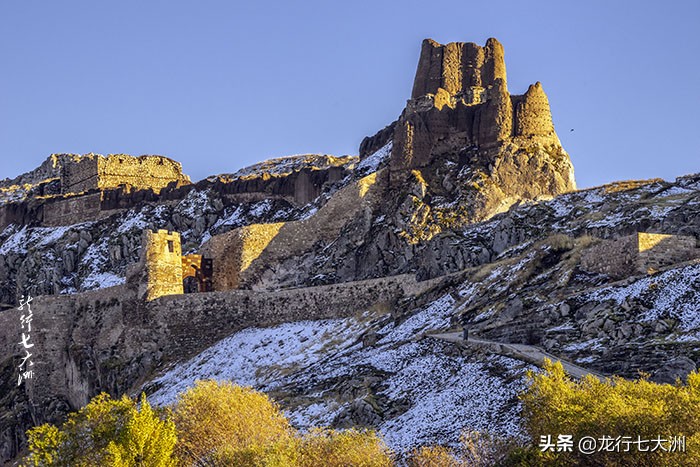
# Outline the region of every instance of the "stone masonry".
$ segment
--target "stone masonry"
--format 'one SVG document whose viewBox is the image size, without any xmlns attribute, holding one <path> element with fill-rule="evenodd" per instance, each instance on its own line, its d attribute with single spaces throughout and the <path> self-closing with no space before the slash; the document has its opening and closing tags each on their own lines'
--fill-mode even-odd
<svg viewBox="0 0 700 467">
<path fill-rule="evenodd" d="M 271 223 L 269 224 L 254 224 L 234 229 L 226 233 L 212 237 L 202 249 L 202 254 L 207 257 L 214 258 L 212 283 L 214 291 L 221 291 L 239 288 L 241 281 L 241 274 L 261 255 L 263 251 L 278 234 L 284 223 Z"/>
<path fill-rule="evenodd" d="M 638 232 L 615 240 L 604 240 L 589 249 L 583 256 L 581 260 L 581 267 L 588 272 L 606 274 L 612 277 L 621 278 L 636 274 L 653 273 L 664 267 L 692 259 L 699 256 L 695 237 Z"/>
<path fill-rule="evenodd" d="M 196 281 L 196 289 L 191 291 L 200 292 L 208 292 L 213 291 L 212 274 L 213 276 L 213 263 L 211 258 L 205 258 L 201 255 L 197 254 L 191 254 L 182 256 L 182 265 L 183 287 L 184 285 L 184 280 L 190 277 L 194 278 Z M 187 289 L 184 293 L 188 293 Z"/>
<path fill-rule="evenodd" d="M 524 95 L 512 95 L 508 92 L 503 47 L 496 39 L 490 38 L 483 47 L 473 43 L 450 43 L 442 45 L 429 38 L 423 41 L 411 98 L 399 120 L 361 143 L 361 156 L 366 156 L 393 139 L 392 170 L 416 169 L 427 166 L 435 156 L 460 148 L 476 147 L 487 150 L 498 148 L 509 142 L 524 146 L 535 144 L 561 147 L 553 126 L 548 99 L 539 82 L 532 84 Z M 573 177 L 565 188 L 574 189 Z"/>
<path fill-rule="evenodd" d="M 429 94 L 437 94 L 440 87 L 452 95 L 463 94 L 467 95 L 471 92 L 478 95 L 478 89 L 483 89 L 494 83 L 495 79 L 500 78 L 505 82 L 506 76 L 503 47 L 496 39 L 490 38 L 484 48 L 472 43 L 455 42 L 442 45 L 431 39 L 424 39 L 412 93 L 413 99 Z"/>
<path fill-rule="evenodd" d="M 385 183 L 373 173 L 351 183 L 341 189 L 311 217 L 284 223 L 252 224 L 213 237 L 199 248 L 202 255 L 213 259 L 213 284 L 215 292 L 240 288 L 257 290 L 295 287 L 301 271 L 299 261 L 312 250 L 315 244 L 330 244 L 340 236 L 349 219 L 366 219 L 373 208 L 381 202 Z"/>
<path fill-rule="evenodd" d="M 180 237 L 179 233 L 160 229 L 156 232 L 145 230 L 142 237 L 142 245 L 140 261 L 136 265 L 132 265 L 127 272 L 127 282 L 135 285 L 138 290 L 138 298 L 143 300 L 150 301 L 156 298 L 167 295 L 178 295 L 184 293 L 183 280 L 183 264 Z"/>
<path fill-rule="evenodd" d="M 113 394 L 127 393 L 136 389 L 148 377 L 168 364 L 190 358 L 231 333 L 253 326 L 273 326 L 285 322 L 346 317 L 369 310 L 391 307 L 397 302 L 425 291 L 436 285 L 436 281 L 417 282 L 412 274 L 332 285 L 266 292 L 245 290 L 164 296 L 145 302 L 138 300 L 130 284 L 80 294 L 36 297 L 33 306 L 37 311 L 33 325 L 44 331 L 32 335 L 33 342 L 41 351 L 41 358 L 36 361 L 34 377 L 21 386 L 9 385 L 10 391 L 2 397 L 25 402 L 11 405 L 6 417 L 0 417 L 0 439 L 5 447 L 4 458 L 10 458 L 23 448 L 21 434 L 30 427 L 46 421 L 57 423 L 66 412 L 82 407 L 94 396 L 104 391 Z M 20 356 L 17 343 L 21 333 L 20 322 L 14 313 L 0 313 L 0 355 L 4 356 L 0 363 L 13 371 Z M 159 245 L 170 234 L 158 232 L 147 237 Z"/>
<path fill-rule="evenodd" d="M 159 156 L 142 156 L 137 158 L 128 156 L 85 156 L 65 155 L 51 155 L 38 169 L 11 180 L 0 181 L 0 187 L 20 181 L 40 183 L 34 187 L 35 197 L 23 200 L 4 202 L 0 199 L 0 230 L 11 224 L 24 225 L 61 226 L 101 219 L 145 203 L 155 203 L 182 200 L 193 190 L 210 190 L 218 194 L 226 205 L 259 202 L 265 200 L 283 200 L 297 206 L 302 206 L 317 198 L 327 186 L 343 179 L 351 172 L 353 157 L 333 158 L 329 156 L 320 159 L 343 165 L 319 164 L 320 168 L 313 165 L 315 158 L 305 164 L 297 164 L 290 173 L 272 173 L 264 171 L 273 169 L 261 167 L 261 171 L 237 177 L 222 175 L 205 179 L 193 184 L 187 182 L 188 178 L 179 171 L 179 164 Z M 142 175 L 147 174 L 156 159 L 162 159 L 167 174 L 170 162 L 178 165 L 170 177 L 148 177 L 134 178 L 134 174 L 123 171 L 117 177 L 116 170 L 131 166 L 131 162 L 141 160 Z M 112 176 L 97 175 L 97 165 L 101 159 L 125 162 L 112 164 Z M 40 177 L 54 176 L 45 181 Z"/>
<path fill-rule="evenodd" d="M 116 188 L 123 184 L 136 189 L 151 189 L 156 193 L 172 182 L 190 184 L 189 178 L 182 173 L 182 167 L 180 163 L 166 157 L 145 155 L 137 157 L 126 155 L 110 155 L 106 157 L 101 155 L 89 154 L 63 166 L 61 174 L 61 185 L 63 193 L 78 193 L 94 189 Z"/>
</svg>

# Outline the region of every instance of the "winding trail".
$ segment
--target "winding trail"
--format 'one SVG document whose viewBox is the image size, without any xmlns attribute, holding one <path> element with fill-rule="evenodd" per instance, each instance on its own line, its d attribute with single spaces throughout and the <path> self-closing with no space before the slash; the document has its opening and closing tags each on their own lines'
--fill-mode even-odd
<svg viewBox="0 0 700 467">
<path fill-rule="evenodd" d="M 560 361 L 566 373 L 575 378 L 581 379 L 586 375 L 591 375 L 601 380 L 605 378 L 604 375 L 582 367 L 553 355 L 540 348 L 531 345 L 510 343 L 505 343 L 474 338 L 470 337 L 465 341 L 461 332 L 447 332 L 449 333 L 426 334 L 426 337 L 430 337 L 446 341 L 463 345 L 476 345 L 498 354 L 518 359 L 539 366 L 543 365 L 545 358 L 555 361 Z"/>
</svg>

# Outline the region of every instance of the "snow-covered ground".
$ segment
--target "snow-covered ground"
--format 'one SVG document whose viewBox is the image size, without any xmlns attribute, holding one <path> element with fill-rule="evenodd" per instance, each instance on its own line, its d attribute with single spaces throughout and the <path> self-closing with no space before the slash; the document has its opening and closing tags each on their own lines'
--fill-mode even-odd
<svg viewBox="0 0 700 467">
<path fill-rule="evenodd" d="M 285 175 L 305 168 L 320 169 L 324 169 L 333 166 L 345 166 L 350 168 L 356 164 L 358 159 L 356 156 L 347 156 L 339 157 L 330 155 L 316 154 L 303 154 L 269 159 L 264 161 L 239 170 L 230 176 L 234 178 L 266 173 L 273 175 Z"/>
<path fill-rule="evenodd" d="M 642 300 L 647 306 L 647 310 L 635 318 L 641 322 L 654 322 L 669 318 L 677 320 L 683 340 L 689 340 L 700 341 L 700 264 L 691 264 L 683 267 L 668 270 L 657 275 L 644 277 L 628 285 L 606 287 L 581 296 L 581 300 L 598 302 L 613 301 L 618 305 L 631 300 Z"/>
<path fill-rule="evenodd" d="M 361 319 L 345 319 L 288 323 L 270 328 L 246 329 L 230 336 L 187 362 L 175 366 L 153 382 L 158 389 L 150 396 L 154 403 L 161 405 L 174 402 L 179 394 L 199 379 L 229 380 L 261 390 L 282 393 L 291 389 L 304 395 L 301 401 L 282 402 L 292 423 L 301 429 L 332 424 L 348 411 L 353 402 L 371 399 L 383 407 L 384 414 L 377 427 L 391 448 L 402 454 L 419 445 L 456 444 L 462 429 L 469 428 L 513 435 L 519 432 L 516 393 L 522 389 L 524 372 L 529 366 L 515 360 L 498 356 L 476 358 L 445 350 L 450 344 L 423 335 L 427 332 L 447 329 L 454 311 L 454 300 L 449 294 L 437 299 L 406 320 L 386 323 L 386 317 L 372 320 L 367 315 Z M 382 380 L 373 393 L 365 388 L 350 396 L 338 387 L 338 382 L 363 380 L 369 373 Z M 377 341 L 372 345 L 364 345 L 359 338 L 366 333 L 374 333 Z"/>
<path fill-rule="evenodd" d="M 302 365 L 307 366 L 314 363 L 327 354 L 348 347 L 355 339 L 356 334 L 363 331 L 364 326 L 354 319 L 336 319 L 338 320 L 304 321 L 284 324 L 270 328 L 250 328 L 236 333 L 224 339 L 187 362 L 172 369 L 153 382 L 161 388 L 151 396 L 152 402 L 159 405 L 170 404 L 176 401 L 177 395 L 193 385 L 196 380 L 207 378 L 234 381 L 238 384 L 247 386 L 273 388 L 281 383 L 280 375 Z"/>
</svg>

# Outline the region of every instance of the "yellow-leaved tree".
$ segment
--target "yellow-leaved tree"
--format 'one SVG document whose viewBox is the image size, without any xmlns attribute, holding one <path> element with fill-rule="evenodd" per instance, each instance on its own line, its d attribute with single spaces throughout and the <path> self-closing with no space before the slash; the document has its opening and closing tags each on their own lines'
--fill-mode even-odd
<svg viewBox="0 0 700 467">
<path fill-rule="evenodd" d="M 154 410 L 143 394 L 139 404 L 125 396 L 116 401 L 106 394 L 98 395 L 84 408 L 70 416 L 61 428 L 47 424 L 29 430 L 30 455 L 24 460 L 27 464 L 37 466 L 66 466 L 161 467 L 180 466 L 295 467 L 388 467 L 393 465 L 392 453 L 374 431 L 353 429 L 342 431 L 317 428 L 304 435 L 292 428 L 278 406 L 263 393 L 227 382 L 197 381 L 195 386 L 182 394 L 172 410 Z"/>
<path fill-rule="evenodd" d="M 100 465 L 114 466 L 168 467 L 176 464 L 176 460 L 172 453 L 176 443 L 175 425 L 165 414 L 163 419 L 155 413 L 142 394 L 140 408 L 133 399 L 124 396 L 120 399 L 112 399 L 107 393 L 102 393 L 91 400 L 89 404 L 69 416 L 67 421 L 59 428 L 51 424 L 46 424 L 30 429 L 28 433 L 30 455 L 24 460 L 27 464 L 35 466 L 69 466 L 88 467 Z"/>
<path fill-rule="evenodd" d="M 168 467 L 176 465 L 176 458 L 172 456 L 177 440 L 174 422 L 169 419 L 161 420 L 154 412 L 147 400 L 145 394 L 142 393 L 140 405 L 140 409 L 132 412 L 124 428 L 121 442 L 114 440 L 110 441 L 107 447 L 110 464 L 116 467 Z"/>
<path fill-rule="evenodd" d="M 178 442 L 177 451 L 184 465 L 247 466 L 314 467 L 324 466 L 329 467 L 353 466 L 362 467 L 383 467 L 392 465 L 391 452 L 375 432 L 355 429 L 340 431 L 316 428 L 303 436 L 293 429 L 277 405 L 264 394 L 247 387 L 238 386 L 228 382 L 198 381 L 194 387 L 182 394 L 174 408 L 174 418 L 178 432 Z"/>
<path fill-rule="evenodd" d="M 531 447 L 512 456 L 513 464 L 518 465 L 517 458 L 523 459 L 520 465 L 534 465 L 679 466 L 700 465 L 700 374 L 690 373 L 686 385 L 679 381 L 674 385 L 653 383 L 645 378 L 630 380 L 617 377 L 602 380 L 590 375 L 580 380 L 573 380 L 566 375 L 561 364 L 546 361 L 543 373 L 529 373 L 529 387 L 521 396 L 526 431 L 531 438 Z M 573 449 L 561 451 L 539 447 L 543 436 L 555 444 L 559 435 L 572 435 Z M 582 453 L 577 443 L 585 436 L 596 440 L 596 453 Z M 685 450 L 680 448 L 679 437 L 685 437 Z M 664 444 L 652 440 L 668 440 Z"/>
<path fill-rule="evenodd" d="M 195 386 L 182 394 L 174 408 L 174 417 L 179 437 L 177 452 L 186 465 L 226 465 L 230 462 L 240 465 L 249 465 L 247 460 L 263 456 L 286 459 L 294 454 L 293 441 L 294 431 L 278 406 L 264 394 L 247 387 L 238 386 L 231 383 L 208 380 L 196 382 Z"/>
<path fill-rule="evenodd" d="M 393 465 L 391 452 L 374 431 L 352 429 L 341 431 L 325 429 L 315 429 L 304 435 L 300 442 L 298 466 L 303 467 L 328 466 L 333 467 L 349 466 L 366 467 L 385 467 Z"/>
</svg>

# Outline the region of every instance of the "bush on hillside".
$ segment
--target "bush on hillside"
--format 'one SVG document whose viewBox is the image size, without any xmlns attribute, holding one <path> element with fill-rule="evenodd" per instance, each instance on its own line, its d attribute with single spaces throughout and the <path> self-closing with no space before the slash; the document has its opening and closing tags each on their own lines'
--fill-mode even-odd
<svg viewBox="0 0 700 467">
<path fill-rule="evenodd" d="M 176 465 L 176 459 L 172 454 L 177 440 L 174 423 L 166 417 L 161 418 L 151 407 L 143 394 L 141 398 L 140 407 L 125 395 L 120 399 L 112 399 L 108 394 L 102 393 L 91 400 L 89 404 L 69 416 L 67 421 L 59 428 L 51 424 L 46 424 L 30 429 L 28 433 L 30 455 L 24 460 L 31 466 L 85 466 L 108 465 L 118 467 L 124 466 L 167 467 Z"/>
<path fill-rule="evenodd" d="M 531 439 L 531 448 L 514 452 L 512 458 L 530 459 L 513 465 L 530 465 L 536 457 L 540 465 L 595 465 L 618 466 L 626 465 L 667 466 L 700 465 L 700 374 L 690 373 L 685 385 L 679 381 L 674 385 L 653 383 L 646 379 L 628 380 L 616 377 L 602 381 L 590 375 L 576 382 L 566 375 L 561 364 L 546 361 L 543 374 L 529 373 L 529 388 L 521 395 L 525 428 Z M 667 452 L 659 448 L 651 450 L 658 443 L 653 442 L 638 444 L 649 449 L 643 453 L 630 441 L 662 439 L 670 440 L 685 435 L 685 452 L 671 452 L 672 442 L 662 443 Z M 541 444 L 550 438 L 556 446 L 559 435 L 572 435 L 573 450 L 557 452 L 557 448 L 542 450 Z M 596 452 L 589 454 L 581 453 L 578 443 L 584 436 L 596 439 Z M 613 448 L 604 437 L 611 438 Z M 608 445 L 601 452 L 597 448 Z M 625 446 L 629 446 L 629 452 L 624 452 Z M 677 443 L 674 450 L 681 451 Z"/>
</svg>

